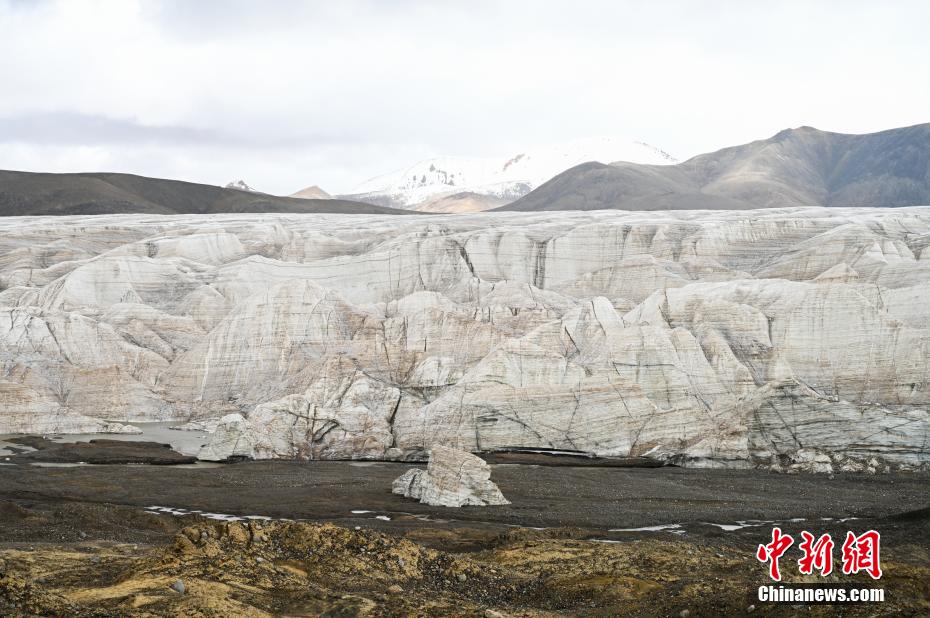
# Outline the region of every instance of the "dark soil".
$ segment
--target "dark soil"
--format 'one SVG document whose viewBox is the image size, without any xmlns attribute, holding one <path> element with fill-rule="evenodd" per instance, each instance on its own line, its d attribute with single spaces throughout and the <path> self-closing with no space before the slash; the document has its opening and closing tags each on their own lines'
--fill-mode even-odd
<svg viewBox="0 0 930 618">
<path fill-rule="evenodd" d="M 33 462 L 54 463 L 123 464 L 141 464 L 164 465 L 188 464 L 196 462 L 196 457 L 184 455 L 173 450 L 170 444 L 151 442 L 96 439 L 85 442 L 55 442 L 38 436 L 26 436 L 17 438 L 9 438 L 7 442 L 28 446 L 37 450 L 17 454 L 9 458 L 12 463 L 29 463 Z"/>
<path fill-rule="evenodd" d="M 925 474 L 857 475 L 784 475 L 755 471 L 494 464 L 492 478 L 512 502 L 511 506 L 455 509 L 426 506 L 390 493 L 390 483 L 411 464 L 376 462 L 296 462 L 268 461 L 208 467 L 90 465 L 69 467 L 0 466 L 0 615 L 122 616 L 127 615 L 612 616 L 744 615 L 752 604 L 760 615 L 929 615 L 930 607 L 930 476 Z M 884 605 L 808 606 L 758 604 L 754 590 L 766 582 L 765 567 L 754 558 L 756 546 L 769 541 L 773 524 L 798 537 L 801 529 L 842 539 L 846 531 L 880 530 L 885 576 L 879 583 L 836 574 L 828 581 L 886 587 L 888 598 Z M 178 516 L 145 512 L 155 505 L 218 513 L 308 520 L 304 523 L 208 521 L 196 514 Z M 675 522 L 685 534 L 668 531 L 611 531 Z M 767 520 L 734 532 L 710 524 L 730 524 L 742 520 Z M 787 582 L 819 581 L 797 574 L 796 563 L 785 567 Z M 188 590 L 181 596 L 168 587 L 181 578 Z"/>
<path fill-rule="evenodd" d="M 773 520 L 860 517 L 880 517 L 930 507 L 929 475 L 912 473 L 880 475 L 788 475 L 752 470 L 708 470 L 665 467 L 656 469 L 493 465 L 492 477 L 512 504 L 508 506 L 454 509 L 427 506 L 391 493 L 391 483 L 412 464 L 379 462 L 325 462 L 258 461 L 212 467 L 134 466 L 81 466 L 49 469 L 26 465 L 0 466 L 0 500 L 22 500 L 109 503 L 143 507 L 157 505 L 224 513 L 324 520 L 352 519 L 351 510 L 366 510 L 378 513 L 407 513 L 441 519 L 539 527 L 574 526 L 601 530 L 693 522 L 732 523 L 741 519 Z"/>
</svg>

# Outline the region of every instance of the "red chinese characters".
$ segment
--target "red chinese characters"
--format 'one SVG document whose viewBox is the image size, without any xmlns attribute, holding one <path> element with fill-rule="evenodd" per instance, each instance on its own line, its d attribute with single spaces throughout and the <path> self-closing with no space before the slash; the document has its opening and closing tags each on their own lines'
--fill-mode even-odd
<svg viewBox="0 0 930 618">
<path fill-rule="evenodd" d="M 880 533 L 874 530 L 870 530 L 860 535 L 848 531 L 842 547 L 842 573 L 849 575 L 864 571 L 874 579 L 879 579 L 883 576 L 880 564 Z M 829 532 L 818 537 L 807 531 L 801 531 L 802 540 L 797 547 L 803 553 L 798 562 L 800 575 L 812 575 L 815 570 L 822 576 L 829 576 L 833 571 L 833 552 L 835 544 Z M 781 581 L 779 560 L 794 543 L 794 539 L 791 535 L 782 533 L 781 528 L 776 527 L 772 528 L 772 539 L 770 543 L 758 546 L 756 557 L 760 562 L 769 563 L 769 573 L 772 580 Z"/>
<path fill-rule="evenodd" d="M 816 567 L 822 576 L 828 576 L 833 570 L 833 559 L 832 555 L 834 543 L 830 534 L 825 534 L 816 540 L 813 534 L 803 530 L 801 534 L 803 540 L 798 547 L 803 552 L 803 556 L 799 561 L 799 570 L 801 574 L 810 575 Z"/>
<path fill-rule="evenodd" d="M 870 530 L 858 536 L 851 531 L 847 533 L 846 539 L 842 547 L 842 558 L 843 562 L 842 569 L 844 574 L 854 574 L 864 570 L 874 579 L 879 579 L 882 575 L 880 564 L 880 533 L 874 530 Z"/>
<path fill-rule="evenodd" d="M 772 541 L 768 544 L 758 546 L 756 557 L 761 563 L 770 562 L 770 577 L 775 581 L 781 581 L 781 576 L 778 562 L 781 557 L 794 542 L 794 539 L 789 535 L 783 535 L 779 527 L 774 527 L 772 531 Z"/>
</svg>

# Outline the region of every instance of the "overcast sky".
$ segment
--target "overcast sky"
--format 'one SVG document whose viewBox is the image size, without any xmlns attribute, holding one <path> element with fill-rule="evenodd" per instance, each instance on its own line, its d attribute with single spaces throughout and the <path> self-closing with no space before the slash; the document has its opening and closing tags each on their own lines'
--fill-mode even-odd
<svg viewBox="0 0 930 618">
<path fill-rule="evenodd" d="M 286 194 L 315 183 L 332 192 L 348 192 L 365 179 L 435 155 L 499 156 L 580 137 L 617 136 L 645 140 L 680 158 L 769 136 L 784 128 L 808 125 L 827 130 L 861 133 L 930 121 L 930 2 L 886 2 L 608 1 L 449 2 L 404 0 L 299 2 L 238 0 L 62 1 L 0 0 L 0 168 L 36 171 L 118 171 L 220 184 L 240 178 L 262 191 Z"/>
</svg>

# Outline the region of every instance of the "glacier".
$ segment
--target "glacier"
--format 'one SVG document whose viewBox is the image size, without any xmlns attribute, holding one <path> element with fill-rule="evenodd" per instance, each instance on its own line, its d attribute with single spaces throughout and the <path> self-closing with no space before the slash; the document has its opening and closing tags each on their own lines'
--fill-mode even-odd
<svg viewBox="0 0 930 618">
<path fill-rule="evenodd" d="M 124 431 L 132 421 L 169 421 L 216 429 L 203 457 L 423 460 L 436 443 L 472 452 L 527 448 L 579 451 L 601 456 L 648 457 L 682 465 L 822 472 L 930 469 L 930 206 L 893 209 L 795 208 L 743 211 L 482 213 L 468 215 L 397 217 L 374 215 L 242 215 L 11 217 L 0 219 L 0 433 L 74 433 Z"/>
</svg>

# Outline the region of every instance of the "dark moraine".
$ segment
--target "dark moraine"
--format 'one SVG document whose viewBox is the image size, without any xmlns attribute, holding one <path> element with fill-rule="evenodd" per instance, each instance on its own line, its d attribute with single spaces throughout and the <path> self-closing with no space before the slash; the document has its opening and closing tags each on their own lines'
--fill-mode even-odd
<svg viewBox="0 0 930 618">
<path fill-rule="evenodd" d="M 87 442 L 56 442 L 42 437 L 32 436 L 8 438 L 6 442 L 30 447 L 37 450 L 17 454 L 9 458 L 10 463 L 76 463 L 99 464 L 141 464 L 164 465 L 190 464 L 196 462 L 195 457 L 178 453 L 168 444 L 144 441 L 129 441 L 109 439 L 94 439 Z"/>
<path fill-rule="evenodd" d="M 680 524 L 691 534 L 721 534 L 721 529 L 708 524 L 729 524 L 746 520 L 815 522 L 818 528 L 829 522 L 851 517 L 892 522 L 910 535 L 930 539 L 927 516 L 915 515 L 917 522 L 897 518 L 930 507 L 927 474 L 853 475 L 790 475 L 748 470 L 706 470 L 669 467 L 649 469 L 643 468 L 544 466 L 517 464 L 493 465 L 492 478 L 511 502 L 510 506 L 454 509 L 427 506 L 391 493 L 391 482 L 412 464 L 377 462 L 310 462 L 258 461 L 204 468 L 164 466 L 87 466 L 46 468 L 29 465 L 0 465 L 0 501 L 22 506 L 91 503 L 143 509 L 155 505 L 208 512 L 331 521 L 385 528 L 419 525 L 423 520 L 446 520 L 448 525 L 505 528 L 512 526 L 582 528 L 592 536 L 617 536 L 611 529 Z M 759 535 L 761 528 L 749 527 L 726 535 Z"/>
</svg>

